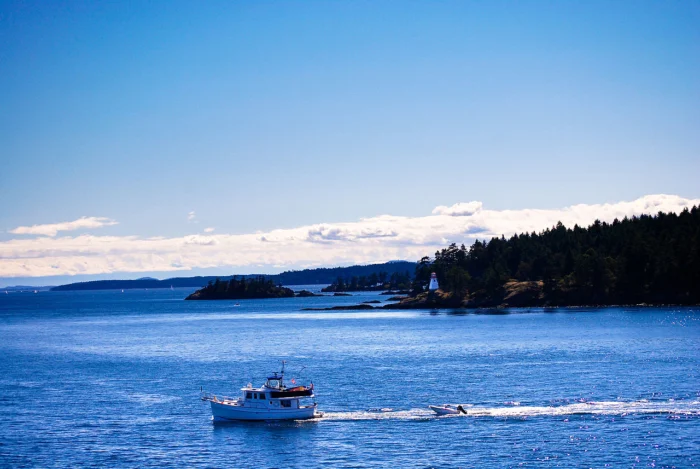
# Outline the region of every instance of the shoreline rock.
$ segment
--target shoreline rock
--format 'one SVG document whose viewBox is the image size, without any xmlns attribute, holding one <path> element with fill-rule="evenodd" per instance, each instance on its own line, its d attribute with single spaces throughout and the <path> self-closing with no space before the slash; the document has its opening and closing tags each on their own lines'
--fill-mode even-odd
<svg viewBox="0 0 700 469">
<path fill-rule="evenodd" d="M 394 296 L 390 298 L 384 301 L 401 301 L 408 298 L 408 296 Z"/>
<path fill-rule="evenodd" d="M 364 310 L 377 309 L 371 305 L 365 304 L 358 304 L 360 305 L 336 306 L 324 308 L 304 308 L 300 311 L 327 311 L 350 310 Z"/>
<path fill-rule="evenodd" d="M 327 295 L 317 294 L 316 294 L 307 290 L 301 290 L 294 295 L 297 297 L 322 297 Z"/>
<path fill-rule="evenodd" d="M 510 280 L 490 296 L 483 292 L 476 292 L 463 298 L 453 297 L 451 293 L 446 293 L 439 290 L 431 294 L 425 292 L 413 297 L 402 298 L 399 303 L 384 304 L 383 308 L 388 309 L 469 309 L 473 310 L 482 309 L 531 308 L 595 308 L 618 307 L 649 307 L 672 306 L 666 303 L 618 304 L 607 304 L 595 303 L 587 304 L 576 301 L 570 302 L 547 299 L 544 290 L 544 285 L 542 281 L 522 281 Z M 570 299 L 577 299 L 579 295 L 570 295 Z M 565 299 L 568 292 L 560 292 Z M 678 306 L 698 306 L 696 305 L 674 305 Z"/>
</svg>

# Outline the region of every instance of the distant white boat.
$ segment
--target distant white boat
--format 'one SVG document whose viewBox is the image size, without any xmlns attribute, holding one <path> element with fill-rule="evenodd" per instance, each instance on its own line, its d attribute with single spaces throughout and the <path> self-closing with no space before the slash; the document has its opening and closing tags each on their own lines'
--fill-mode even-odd
<svg viewBox="0 0 700 469">
<path fill-rule="evenodd" d="M 467 413 L 461 405 L 456 406 L 449 404 L 445 404 L 442 406 L 436 406 L 430 405 L 429 408 L 434 411 L 438 415 L 443 415 L 458 414 L 462 413 L 465 414 Z"/>
<path fill-rule="evenodd" d="M 174 290 L 174 289 L 172 285 L 170 287 L 171 292 L 172 291 Z"/>
<path fill-rule="evenodd" d="M 298 420 L 322 417 L 323 413 L 317 411 L 316 401 L 305 405 L 303 400 L 314 399 L 313 383 L 307 386 L 286 387 L 284 383 L 284 368 L 285 362 L 283 362 L 282 371 L 267 378 L 263 387 L 255 388 L 250 383 L 245 387 L 241 389 L 241 396 L 237 398 L 219 397 L 203 393 L 201 399 L 210 402 L 214 421 L 229 421 L 242 420 L 249 421 L 272 420 Z"/>
</svg>

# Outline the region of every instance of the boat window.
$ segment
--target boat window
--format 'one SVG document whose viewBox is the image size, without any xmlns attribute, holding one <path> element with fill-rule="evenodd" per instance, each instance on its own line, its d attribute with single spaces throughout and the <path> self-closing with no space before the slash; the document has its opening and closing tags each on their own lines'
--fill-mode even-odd
<svg viewBox="0 0 700 469">
<path fill-rule="evenodd" d="M 252 394 L 251 392 L 247 392 L 246 394 L 246 398 L 248 399 L 252 399 Z"/>
<path fill-rule="evenodd" d="M 280 403 L 282 407 L 291 407 L 291 402 L 286 400 L 281 400 Z"/>
<path fill-rule="evenodd" d="M 265 395 L 264 393 L 260 393 L 259 395 L 259 399 L 261 400 L 265 400 Z"/>
</svg>

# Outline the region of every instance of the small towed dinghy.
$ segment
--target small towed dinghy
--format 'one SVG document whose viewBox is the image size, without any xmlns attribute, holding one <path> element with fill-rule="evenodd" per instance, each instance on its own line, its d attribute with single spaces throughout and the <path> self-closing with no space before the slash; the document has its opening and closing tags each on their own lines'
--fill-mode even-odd
<svg viewBox="0 0 700 469">
<path fill-rule="evenodd" d="M 460 405 L 455 406 L 450 404 L 446 404 L 441 406 L 436 406 L 430 405 L 429 408 L 438 415 L 442 415 L 461 414 L 459 413 L 467 414 L 464 408 Z"/>
</svg>

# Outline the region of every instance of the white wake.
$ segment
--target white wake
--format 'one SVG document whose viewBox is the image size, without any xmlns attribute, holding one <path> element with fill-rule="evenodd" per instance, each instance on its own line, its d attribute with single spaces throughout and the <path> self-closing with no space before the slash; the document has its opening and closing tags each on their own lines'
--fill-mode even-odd
<svg viewBox="0 0 700 469">
<path fill-rule="evenodd" d="M 599 401 L 583 402 L 563 405 L 543 406 L 521 406 L 516 403 L 508 406 L 492 407 L 485 407 L 462 404 L 467 413 L 448 415 L 439 417 L 427 407 L 407 410 L 377 409 L 362 411 L 334 412 L 325 412 L 323 420 L 421 420 L 433 418 L 476 417 L 509 418 L 521 418 L 547 416 L 599 415 L 628 416 L 652 414 L 684 415 L 689 416 L 700 416 L 700 400 L 687 401 L 681 400 L 655 401 L 639 400 L 637 401 Z"/>
</svg>

